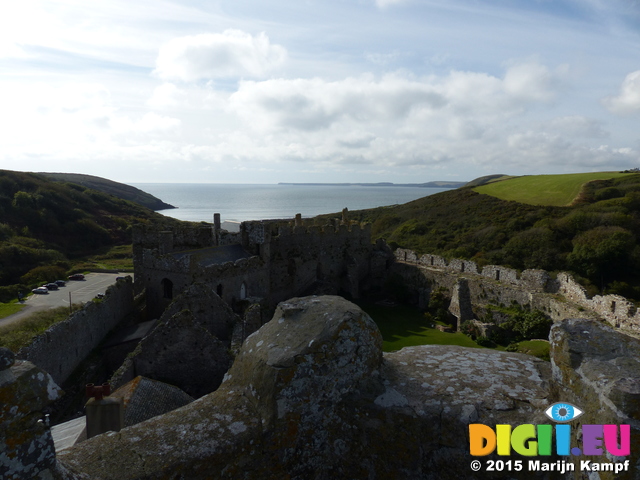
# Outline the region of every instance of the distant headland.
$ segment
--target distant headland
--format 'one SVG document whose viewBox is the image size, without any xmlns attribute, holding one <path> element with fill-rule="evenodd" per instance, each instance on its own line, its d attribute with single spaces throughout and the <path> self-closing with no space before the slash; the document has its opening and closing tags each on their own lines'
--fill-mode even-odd
<svg viewBox="0 0 640 480">
<path fill-rule="evenodd" d="M 288 185 L 311 186 L 354 186 L 377 187 L 407 187 L 430 188 L 452 188 L 452 189 L 461 187 L 467 184 L 469 182 L 432 181 L 434 182 L 403 184 L 397 184 L 389 182 L 367 183 L 301 183 L 279 182 L 278 185 Z"/>
</svg>

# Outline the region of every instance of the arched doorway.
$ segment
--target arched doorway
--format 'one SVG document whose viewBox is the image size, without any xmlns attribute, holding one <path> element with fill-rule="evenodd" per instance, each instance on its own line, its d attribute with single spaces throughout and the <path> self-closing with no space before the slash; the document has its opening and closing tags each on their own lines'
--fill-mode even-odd
<svg viewBox="0 0 640 480">
<path fill-rule="evenodd" d="M 172 299 L 173 297 L 173 283 L 170 279 L 164 278 L 161 282 L 163 294 L 163 298 L 168 299 Z"/>
</svg>

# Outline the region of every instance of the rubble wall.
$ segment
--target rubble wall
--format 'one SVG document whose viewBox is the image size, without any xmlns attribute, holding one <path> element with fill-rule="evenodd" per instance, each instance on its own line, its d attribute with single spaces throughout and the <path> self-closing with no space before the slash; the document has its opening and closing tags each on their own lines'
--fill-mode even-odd
<svg viewBox="0 0 640 480">
<path fill-rule="evenodd" d="M 505 267 L 493 265 L 485 266 L 481 269 L 472 261 L 464 260 L 448 260 L 435 255 L 417 255 L 411 250 L 397 249 L 395 255 L 396 263 L 391 267 L 391 271 L 401 276 L 410 288 L 420 304 L 426 305 L 429 292 L 434 288 L 443 287 L 452 293 L 459 277 L 464 277 L 468 282 L 472 305 L 492 304 L 508 306 L 515 303 L 542 311 L 555 321 L 576 317 L 602 319 L 616 327 L 640 331 L 640 321 L 632 303 L 617 295 L 596 296 L 589 300 L 584 289 L 567 273 L 561 272 L 555 280 L 544 270 L 526 270 L 521 272 Z"/>
</svg>

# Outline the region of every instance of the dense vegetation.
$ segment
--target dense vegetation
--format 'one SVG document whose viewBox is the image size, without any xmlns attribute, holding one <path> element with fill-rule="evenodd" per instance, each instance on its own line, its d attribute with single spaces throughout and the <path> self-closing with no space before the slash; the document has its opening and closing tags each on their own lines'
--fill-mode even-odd
<svg viewBox="0 0 640 480">
<path fill-rule="evenodd" d="M 70 261 L 107 250 L 116 245 L 131 244 L 131 227 L 134 222 L 162 221 L 171 223 L 169 219 L 131 202 L 75 184 L 55 182 L 36 174 L 0 170 L 0 302 L 14 298 L 18 291 L 45 281 L 51 281 L 64 275 L 71 266 Z"/>
<path fill-rule="evenodd" d="M 109 194 L 125 200 L 128 200 L 153 210 L 158 210 L 171 209 L 176 207 L 166 203 L 150 194 L 130 185 L 124 184 L 103 178 L 84 174 L 62 173 L 38 173 L 42 176 L 48 179 L 68 183 L 76 184 L 94 190 Z"/>
<path fill-rule="evenodd" d="M 570 207 L 540 206 L 504 200 L 474 191 L 471 186 L 430 196 L 403 205 L 350 212 L 351 220 L 371 222 L 373 238 L 386 238 L 390 246 L 409 248 L 421 253 L 433 253 L 449 258 L 464 258 L 473 260 L 480 265 L 493 264 L 506 265 L 517 269 L 540 268 L 552 271 L 573 271 L 592 293 L 615 293 L 640 300 L 640 279 L 637 274 L 640 264 L 640 174 L 631 174 L 616 178 L 592 181 L 584 185 L 578 197 Z"/>
</svg>

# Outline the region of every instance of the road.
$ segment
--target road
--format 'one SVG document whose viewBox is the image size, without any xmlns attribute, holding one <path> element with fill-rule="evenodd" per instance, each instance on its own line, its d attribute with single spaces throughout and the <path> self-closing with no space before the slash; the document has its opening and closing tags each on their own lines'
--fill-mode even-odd
<svg viewBox="0 0 640 480">
<path fill-rule="evenodd" d="M 19 312 L 4 318 L 0 320 L 0 326 L 4 326 L 20 320 L 40 310 L 64 306 L 69 307 L 69 294 L 71 294 L 71 303 L 76 304 L 85 303 L 92 300 L 99 293 L 104 293 L 109 286 L 115 283 L 118 276 L 134 275 L 122 273 L 117 274 L 105 273 L 90 273 L 85 276 L 85 280 L 77 281 L 68 280 L 67 285 L 44 295 L 34 294 L 27 298 L 25 302 L 25 307 Z"/>
</svg>

